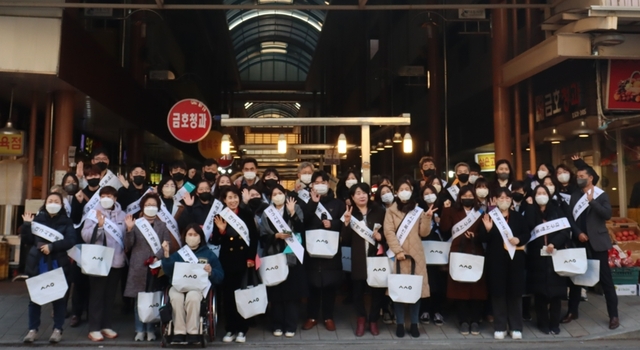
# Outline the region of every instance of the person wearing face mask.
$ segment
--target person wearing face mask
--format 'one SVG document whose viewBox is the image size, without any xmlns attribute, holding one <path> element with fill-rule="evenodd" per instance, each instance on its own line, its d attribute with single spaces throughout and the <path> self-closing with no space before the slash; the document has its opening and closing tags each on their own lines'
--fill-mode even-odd
<svg viewBox="0 0 640 350">
<path fill-rule="evenodd" d="M 103 245 L 114 249 L 111 269 L 106 277 L 88 276 L 90 290 L 89 297 L 88 317 L 89 325 L 89 339 L 93 341 L 101 341 L 105 338 L 114 339 L 119 335 L 112 328 L 112 312 L 116 296 L 116 287 L 121 278 L 126 265 L 123 236 L 125 231 L 125 214 L 117 200 L 117 190 L 110 186 L 105 186 L 100 189 L 100 204 L 95 207 L 95 213 L 85 223 L 82 229 L 82 236 L 84 243 Z"/>
<path fill-rule="evenodd" d="M 337 289 L 343 279 L 342 264 L 342 253 L 339 246 L 337 252 L 331 259 L 312 257 L 305 253 L 304 264 L 306 270 L 310 294 L 307 305 L 307 321 L 302 325 L 302 330 L 309 330 L 317 324 L 322 309 L 322 319 L 327 330 L 336 331 L 334 320 L 334 306 Z M 312 177 L 312 187 L 310 192 L 311 198 L 303 210 L 304 214 L 304 225 L 306 231 L 320 229 L 340 232 L 342 225 L 340 219 L 346 210 L 343 202 L 335 198 L 334 193 L 329 187 L 329 175 L 323 171 L 316 171 Z M 316 212 L 319 207 L 323 213 L 319 215 Z"/>
<path fill-rule="evenodd" d="M 174 198 L 177 191 L 177 185 L 175 181 L 172 177 L 164 177 L 158 185 L 156 190 L 161 199 L 162 204 L 164 204 L 169 212 L 175 217 L 179 217 L 179 213 L 181 214 L 184 209 L 184 207 L 180 201 L 176 201 Z"/>
<path fill-rule="evenodd" d="M 522 315 L 522 296 L 525 290 L 525 253 L 524 248 L 531 236 L 525 218 L 518 213 L 510 209 L 512 205 L 512 199 L 510 191 L 506 188 L 500 188 L 496 194 L 496 200 L 497 208 L 495 214 L 502 222 L 507 224 L 510 231 L 506 233 L 508 237 L 508 244 L 515 248 L 513 259 L 507 250 L 503 235 L 498 225 L 488 213 L 482 217 L 483 224 L 479 226 L 479 238 L 487 243 L 485 269 L 489 291 L 492 301 L 492 308 L 494 319 L 494 339 L 505 339 L 507 328 L 511 331 L 512 340 L 522 339 L 523 324 Z"/>
<path fill-rule="evenodd" d="M 213 191 L 213 197 L 216 199 L 221 200 L 220 195 L 221 191 L 229 186 L 231 186 L 233 183 L 230 176 L 228 175 L 223 174 L 218 176 L 216 181 L 214 190 Z"/>
<path fill-rule="evenodd" d="M 157 193 L 148 193 L 140 199 L 141 214 L 138 222 L 131 214 L 125 217 L 126 232 L 124 238 L 125 250 L 131 252 L 131 257 L 129 263 L 128 276 L 124 296 L 132 298 L 137 298 L 139 292 L 155 291 L 154 279 L 149 277 L 149 261 L 155 262 L 163 257 L 163 250 L 160 246 L 159 249 L 152 248 L 141 229 L 148 223 L 151 229 L 148 235 L 158 242 L 170 242 L 172 237 L 164 222 L 158 218 L 157 214 L 160 209 L 161 200 Z M 134 310 L 136 336 L 133 340 L 142 341 L 146 340 L 151 341 L 156 340 L 154 323 L 142 323 L 138 315 L 137 306 Z"/>
<path fill-rule="evenodd" d="M 478 198 L 481 213 L 487 213 L 488 211 L 493 209 L 493 207 L 490 207 L 489 199 L 489 190 L 487 181 L 484 179 L 477 179 L 474 185 L 476 197 Z"/>
<path fill-rule="evenodd" d="M 609 329 L 617 329 L 620 324 L 618 312 L 618 300 L 608 261 L 608 250 L 613 247 L 606 226 L 606 221 L 611 219 L 612 213 L 612 208 L 608 194 L 596 186 L 599 177 L 593 168 L 587 165 L 575 155 L 573 159 L 576 164 L 580 165 L 576 174 L 577 178 L 577 185 L 581 191 L 574 192 L 571 197 L 570 206 L 575 224 L 573 229 L 572 240 L 579 247 L 584 247 L 587 251 L 587 256 L 591 259 L 599 260 L 600 270 L 599 282 L 604 293 L 609 319 Z M 578 318 L 578 312 L 581 295 L 581 287 L 572 285 L 570 291 L 568 312 L 562 323 L 567 323 Z"/>
<path fill-rule="evenodd" d="M 423 188 L 426 183 L 429 183 L 429 179 L 440 176 L 437 171 L 434 158 L 429 156 L 423 156 L 419 162 L 419 166 L 421 177 L 419 186 Z M 446 182 L 444 182 L 442 187 L 446 186 Z"/>
<path fill-rule="evenodd" d="M 461 187 L 458 198 L 454 204 L 445 202 L 440 222 L 440 229 L 444 232 L 453 232 L 454 226 L 459 234 L 453 238 L 450 251 L 478 255 L 484 255 L 484 248 L 481 240 L 476 238 L 481 222 L 478 202 L 472 185 Z M 482 277 L 476 283 L 463 283 L 455 281 L 449 276 L 447 283 L 447 297 L 453 300 L 457 308 L 460 331 L 461 335 L 480 335 L 479 323 L 481 319 L 485 301 L 488 297 L 484 273 Z M 473 220 L 466 222 L 467 215 Z"/>
<path fill-rule="evenodd" d="M 182 343 L 196 344 L 200 342 L 200 335 L 199 326 L 201 303 L 203 298 L 202 291 L 196 291 L 180 292 L 173 287 L 169 288 L 169 296 L 172 308 L 172 317 L 173 329 L 171 342 Z M 223 282 L 224 272 L 220 262 L 216 255 L 208 248 L 203 230 L 197 223 L 192 223 L 187 226 L 185 232 L 185 246 L 188 246 L 198 260 L 198 264 L 204 265 L 203 270 L 208 274 L 210 282 L 214 285 L 218 285 Z M 168 243 L 163 243 L 162 246 L 163 251 L 162 268 L 170 281 L 172 279 L 174 268 L 176 262 L 185 262 L 180 253 L 176 252 L 170 255 L 170 247 Z"/>
<path fill-rule="evenodd" d="M 470 162 L 469 183 L 473 185 L 475 185 L 475 184 L 478 179 L 483 178 L 483 177 L 481 173 L 481 168 L 479 164 L 475 162 Z"/>
<path fill-rule="evenodd" d="M 442 192 L 443 201 L 449 200 L 450 204 L 456 202 L 459 196 L 458 193 L 461 188 L 469 184 L 469 176 L 470 168 L 468 164 L 463 162 L 461 162 L 455 165 L 455 172 L 456 176 L 455 180 L 450 183 L 446 186 Z"/>
<path fill-rule="evenodd" d="M 525 199 L 526 195 L 526 190 L 524 181 L 517 180 L 512 183 L 512 190 L 511 188 L 513 210 L 519 213 L 523 216 L 525 216 L 525 213 L 529 205 Z M 530 229 L 534 229 L 531 226 Z"/>
<path fill-rule="evenodd" d="M 512 185 L 515 180 L 515 174 L 511 165 L 510 161 L 505 159 L 501 159 L 496 162 L 495 173 L 495 177 L 490 186 L 489 185 L 490 192 L 490 196 L 495 198 L 495 193 L 497 193 L 498 189 L 503 187 L 513 191 Z"/>
<path fill-rule="evenodd" d="M 240 189 L 242 190 L 250 186 L 255 185 L 260 183 L 260 178 L 258 175 L 258 163 L 256 159 L 248 157 L 243 159 L 241 164 L 242 172 L 242 176 L 235 180 L 234 184 Z"/>
<path fill-rule="evenodd" d="M 431 232 L 431 224 L 433 215 L 437 208 L 432 205 L 427 211 L 417 208 L 417 204 L 413 197 L 413 188 L 405 182 L 400 182 L 397 193 L 396 201 L 386 212 L 383 226 L 384 234 L 390 250 L 400 264 L 400 273 L 407 274 L 411 273 L 412 262 L 406 256 L 411 257 L 415 263 L 415 275 L 423 275 L 421 298 L 428 298 L 430 294 L 426 263 L 421 238 L 429 236 Z M 418 327 L 420 307 L 420 298 L 415 304 L 409 304 L 411 324 L 409 331 L 411 336 L 415 338 L 421 336 Z M 394 308 L 397 320 L 396 336 L 400 338 L 405 336 L 404 314 L 406 305 L 402 303 L 394 303 Z M 401 225 L 410 213 L 412 217 L 418 216 L 410 227 Z M 406 237 L 401 242 L 398 237 Z M 408 234 L 402 231 L 408 229 Z"/>
<path fill-rule="evenodd" d="M 554 271 L 553 264 L 550 254 L 555 250 L 563 249 L 570 240 L 570 230 L 558 225 L 559 229 L 548 231 L 545 235 L 537 237 L 527 245 L 527 280 L 528 288 L 534 295 L 534 300 L 538 329 L 544 334 L 560 334 L 561 298 L 566 297 L 567 279 L 559 275 Z M 533 190 L 534 202 L 526 213 L 526 218 L 529 223 L 529 227 L 535 227 L 543 223 L 565 218 L 564 214 L 557 205 L 549 205 L 551 195 L 547 187 L 540 185 Z"/>
<path fill-rule="evenodd" d="M 427 271 L 429 278 L 430 297 L 421 299 L 420 316 L 420 322 L 423 324 L 428 324 L 432 321 L 436 326 L 440 326 L 444 325 L 443 309 L 446 297 L 448 271 L 441 265 L 431 265 L 427 264 Z M 450 233 L 441 231 L 439 225 L 440 220 L 438 212 L 442 212 L 443 208 L 442 204 L 438 199 L 435 188 L 430 185 L 426 185 L 421 189 L 422 197 L 418 204 L 426 211 L 433 205 L 437 210 L 433 215 L 431 225 L 431 234 L 421 240 L 426 241 L 435 241 L 444 242 L 448 241 L 450 237 Z"/>
<path fill-rule="evenodd" d="M 535 174 L 531 178 L 526 180 L 525 183 L 527 183 L 530 189 L 532 190 L 543 182 L 543 179 L 547 176 L 555 174 L 555 168 L 549 163 L 543 163 L 539 165 L 539 166 Z"/>
<path fill-rule="evenodd" d="M 260 183 L 258 187 L 264 195 L 262 196 L 264 201 L 268 203 L 269 201 L 266 194 L 271 192 L 271 191 L 276 185 L 280 184 L 280 176 L 278 172 L 275 168 L 270 167 L 265 170 L 261 179 Z"/>
<path fill-rule="evenodd" d="M 208 180 L 202 180 L 197 184 L 196 189 L 195 196 L 186 196 L 184 200 L 186 208 L 186 215 L 182 215 L 180 219 L 184 224 L 179 226 L 186 226 L 186 223 L 197 223 L 200 225 L 204 225 L 209 212 L 214 202 Z"/>
<path fill-rule="evenodd" d="M 556 166 L 556 179 L 560 186 L 558 189 L 558 193 L 562 193 L 569 196 L 573 193 L 578 190 L 576 183 L 575 176 L 571 169 L 563 164 Z"/>
<path fill-rule="evenodd" d="M 96 166 L 99 170 L 99 179 L 101 180 L 107 176 L 109 176 L 110 182 L 109 180 L 107 184 L 117 189 L 118 189 L 122 186 L 120 182 L 116 176 L 108 169 L 110 163 L 109 156 L 106 149 L 100 148 L 95 148 L 92 153 L 92 157 L 90 167 Z M 81 160 L 77 165 L 77 170 L 76 175 L 80 182 L 80 188 L 85 188 L 88 184 L 88 180 L 85 176 L 84 171 L 85 164 Z"/>
<path fill-rule="evenodd" d="M 437 194 L 440 200 L 440 196 L 444 196 L 444 193 L 442 193 L 442 189 L 444 188 L 443 184 L 447 183 L 445 181 L 440 178 L 436 176 L 435 176 L 428 179 L 428 183 L 435 188 Z"/>
<path fill-rule="evenodd" d="M 395 197 L 393 191 L 391 187 L 387 185 L 380 185 L 374 196 L 374 201 L 380 205 L 383 209 L 387 209 L 394 203 Z"/>
<path fill-rule="evenodd" d="M 76 244 L 76 234 L 71 220 L 66 213 L 63 204 L 63 197 L 57 193 L 50 193 L 45 200 L 45 204 L 40 209 L 37 215 L 27 212 L 22 216 L 24 223 L 20 228 L 21 244 L 29 249 L 25 265 L 25 274 L 31 278 L 59 267 L 63 269 L 66 278 L 69 274 L 70 261 L 66 252 Z M 64 298 L 52 302 L 53 310 L 53 331 L 49 339 L 50 343 L 57 343 L 61 341 L 66 312 L 66 303 Z M 36 340 L 40 325 L 41 306 L 30 301 L 28 308 L 28 324 L 29 332 L 22 340 L 26 343 L 32 343 Z M 41 225 L 46 230 L 51 230 L 63 239 L 52 242 L 34 233 L 33 226 Z"/>
<path fill-rule="evenodd" d="M 71 209 L 71 204 L 73 200 L 74 195 L 80 190 L 79 185 L 79 181 L 77 177 L 74 173 L 69 172 L 64 175 L 62 179 L 61 185 L 67 195 L 63 197 L 65 201 L 65 209 L 69 212 L 67 213 L 70 217 L 72 208 Z"/>
<path fill-rule="evenodd" d="M 187 167 L 185 161 L 174 161 L 170 166 L 169 175 L 175 183 L 176 187 L 176 191 L 180 189 L 184 186 L 189 182 L 187 175 Z"/>
<path fill-rule="evenodd" d="M 141 198 L 143 194 L 147 191 L 147 171 L 143 164 L 135 164 L 129 170 L 128 180 L 126 180 L 120 175 L 123 186 L 118 191 L 118 202 L 124 211 L 126 211 L 127 207 Z M 138 212 L 134 212 L 130 213 L 135 216 Z"/>
<path fill-rule="evenodd" d="M 309 162 L 302 162 L 298 165 L 297 172 L 297 180 L 294 189 L 288 193 L 288 196 L 293 197 L 301 208 L 305 208 L 304 207 L 310 198 L 309 193 L 310 189 L 312 174 L 314 173 L 315 169 L 314 165 Z"/>
<path fill-rule="evenodd" d="M 218 162 L 214 159 L 206 159 L 203 164 L 202 168 L 201 179 L 207 181 L 211 189 L 211 194 L 215 190 L 215 186 L 216 180 L 219 174 L 219 166 Z"/>
<path fill-rule="evenodd" d="M 271 315 L 273 336 L 279 337 L 283 335 L 288 338 L 294 337 L 298 326 L 299 303 L 302 298 L 307 297 L 307 289 L 300 287 L 306 285 L 306 274 L 302 263 L 284 240 L 292 236 L 302 245 L 302 234 L 304 230 L 304 215 L 302 210 L 297 204 L 295 198 L 286 196 L 287 192 L 280 184 L 276 184 L 271 190 L 269 196 L 271 205 L 276 211 L 263 212 L 260 222 L 260 240 L 263 247 L 265 256 L 285 253 L 289 273 L 285 281 L 275 286 L 267 287 L 268 298 L 271 305 Z M 293 232 L 280 232 L 273 220 L 277 219 L 276 215 L 281 216 L 288 227 Z"/>
<path fill-rule="evenodd" d="M 339 181 L 336 187 L 337 198 L 344 201 L 346 205 L 351 205 L 350 200 L 349 191 L 352 186 L 360 182 L 355 172 L 350 170 L 349 170 L 346 175 Z"/>
</svg>

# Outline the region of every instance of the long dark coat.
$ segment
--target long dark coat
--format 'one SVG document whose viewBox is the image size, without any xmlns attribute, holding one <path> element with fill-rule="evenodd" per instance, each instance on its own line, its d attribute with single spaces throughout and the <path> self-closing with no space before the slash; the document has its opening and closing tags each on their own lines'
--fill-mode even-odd
<svg viewBox="0 0 640 350">
<path fill-rule="evenodd" d="M 366 258 L 376 256 L 378 247 L 368 243 L 349 226 L 343 225 L 341 236 L 343 246 L 351 247 L 351 253 L 352 267 L 351 276 L 352 280 L 367 280 Z M 368 207 L 366 218 L 366 224 L 369 229 L 373 230 L 376 223 L 382 225 L 378 231 L 383 239 L 377 243 L 383 245 L 383 252 L 386 251 L 386 242 L 384 233 L 382 227 L 385 216 L 385 210 L 375 203 L 371 202 Z M 352 218 L 362 221 L 364 216 L 356 206 L 352 212 Z M 367 252 L 365 249 L 366 245 L 368 247 Z"/>
</svg>

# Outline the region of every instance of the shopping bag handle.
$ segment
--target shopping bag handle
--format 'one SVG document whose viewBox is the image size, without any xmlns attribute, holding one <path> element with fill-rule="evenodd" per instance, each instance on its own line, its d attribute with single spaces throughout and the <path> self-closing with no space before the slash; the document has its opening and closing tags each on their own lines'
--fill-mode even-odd
<svg viewBox="0 0 640 350">
<path fill-rule="evenodd" d="M 409 255 L 405 255 L 405 258 L 411 260 L 411 275 L 415 275 L 415 261 L 413 257 Z M 397 259 L 397 256 L 396 258 L 396 274 L 400 274 L 401 270 L 400 267 L 400 260 Z"/>
<path fill-rule="evenodd" d="M 244 274 L 240 285 L 241 289 L 247 289 L 248 285 L 255 286 L 259 286 L 257 285 L 262 284 L 262 281 L 260 277 L 255 268 L 247 268 L 246 272 Z M 253 277 L 252 278 L 253 283 L 249 284 L 249 276 Z"/>
</svg>

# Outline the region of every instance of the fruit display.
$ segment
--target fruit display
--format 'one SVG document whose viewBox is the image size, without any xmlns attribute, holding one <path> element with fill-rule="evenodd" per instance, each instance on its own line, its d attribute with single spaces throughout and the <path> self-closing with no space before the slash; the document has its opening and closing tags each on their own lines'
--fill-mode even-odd
<svg viewBox="0 0 640 350">
<path fill-rule="evenodd" d="M 629 241 L 634 241 L 638 239 L 638 235 L 635 230 L 629 229 L 624 229 L 615 233 L 615 237 L 616 241 L 620 242 Z"/>
<path fill-rule="evenodd" d="M 620 81 L 617 88 L 616 92 L 614 94 L 614 100 L 624 102 L 635 102 L 640 103 L 640 71 L 634 71 L 628 79 Z"/>
<path fill-rule="evenodd" d="M 619 267 L 640 267 L 640 258 L 635 260 L 632 256 L 632 252 L 630 250 L 621 253 L 617 248 L 611 248 L 608 252 L 608 263 L 611 268 Z"/>
</svg>

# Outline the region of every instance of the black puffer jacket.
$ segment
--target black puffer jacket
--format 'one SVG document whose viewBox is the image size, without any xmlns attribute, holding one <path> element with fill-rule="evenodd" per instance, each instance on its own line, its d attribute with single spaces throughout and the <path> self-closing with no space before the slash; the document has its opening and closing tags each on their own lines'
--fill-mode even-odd
<svg viewBox="0 0 640 350">
<path fill-rule="evenodd" d="M 29 276 L 37 276 L 39 273 L 39 265 L 40 261 L 44 256 L 46 264 L 53 264 L 54 259 L 57 262 L 58 266 L 63 268 L 66 275 L 70 264 L 67 251 L 76 244 L 76 235 L 72 221 L 62 209 L 59 213 L 53 216 L 49 215 L 46 211 L 42 211 L 36 215 L 33 221 L 51 228 L 61 233 L 64 237 L 64 239 L 52 243 L 32 233 L 32 224 L 29 222 L 25 222 L 20 229 L 22 244 L 30 246 L 25 266 L 25 273 Z M 45 255 L 40 251 L 40 247 L 49 243 L 50 255 Z"/>
</svg>

